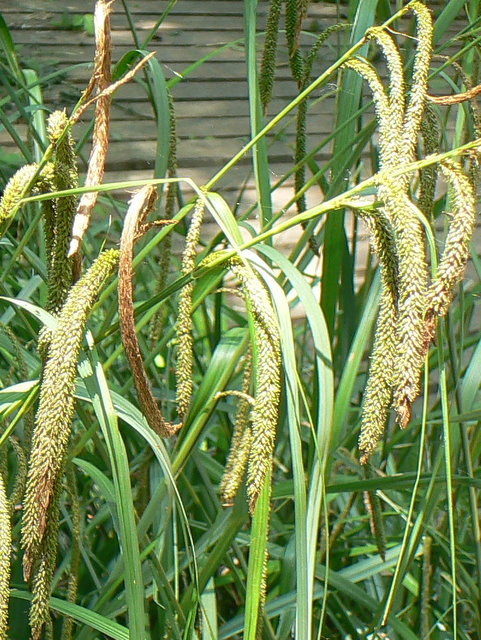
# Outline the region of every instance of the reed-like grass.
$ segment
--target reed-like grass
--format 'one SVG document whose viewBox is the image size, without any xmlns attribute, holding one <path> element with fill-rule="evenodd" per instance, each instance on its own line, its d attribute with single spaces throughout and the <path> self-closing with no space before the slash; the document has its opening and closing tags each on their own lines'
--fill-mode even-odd
<svg viewBox="0 0 481 640">
<path fill-rule="evenodd" d="M 0 639 L 40 637 L 82 640 L 225 639 L 468 639 L 481 637 L 481 551 L 478 512 L 481 400 L 480 260 L 475 219 L 479 139 L 475 100 L 478 88 L 480 7 L 478 0 L 450 0 L 432 13 L 418 0 L 396 7 L 371 0 L 336 3 L 340 24 L 312 38 L 307 2 L 272 2 L 266 47 L 258 33 L 260 3 L 244 1 L 245 38 L 232 44 L 245 47 L 252 138 L 202 186 L 184 177 L 175 162 L 175 87 L 225 49 L 221 48 L 166 82 L 160 59 L 146 57 L 153 36 L 177 3 L 170 1 L 144 43 L 137 32 L 135 6 L 126 0 L 117 4 L 97 3 L 95 76 L 75 110 L 64 114 L 42 97 L 50 78 L 26 68 L 0 14 L 1 73 L 0 124 L 16 145 L 16 167 L 1 161 L 0 252 Z M 152 179 L 100 185 L 108 141 L 109 110 L 117 85 L 136 76 L 153 108 L 158 155 Z M 217 183 L 250 151 L 256 205 L 232 212 Z M 330 85 L 337 93 L 330 135 L 312 140 L 305 127 L 316 90 Z M 294 116 L 297 120 L 292 168 L 274 182 L 268 147 L 273 135 Z M 82 170 L 82 141 L 71 158 L 78 118 L 94 102 L 93 147 L 85 187 L 76 187 L 76 163 Z M 266 108 L 275 89 L 278 52 L 286 53 L 298 95 L 269 120 Z M 136 48 L 110 67 L 109 10 L 126 16 Z M 277 186 L 291 184 L 290 215 L 272 209 Z M 280 234 L 301 227 L 300 239 L 286 252 L 275 245 Z M 328 68 L 321 55 L 328 35 L 337 38 L 337 58 Z M 323 263 L 314 277 L 305 275 L 319 246 Z M 77 206 L 72 260 L 64 227 L 70 226 Z M 47 126 L 48 111 L 56 111 L 61 132 Z M 187 248 L 166 259 L 173 238 Z M 369 232 L 372 248 L 363 264 L 359 258 Z M 205 235 L 204 220 L 217 223 L 216 234 Z M 20 136 L 19 121 L 29 123 L 29 139 Z M 314 207 L 306 205 L 311 194 L 323 194 Z M 127 206 L 127 193 L 144 186 Z M 436 86 L 442 98 L 429 99 Z M 317 151 L 329 149 L 327 162 Z"/>
</svg>

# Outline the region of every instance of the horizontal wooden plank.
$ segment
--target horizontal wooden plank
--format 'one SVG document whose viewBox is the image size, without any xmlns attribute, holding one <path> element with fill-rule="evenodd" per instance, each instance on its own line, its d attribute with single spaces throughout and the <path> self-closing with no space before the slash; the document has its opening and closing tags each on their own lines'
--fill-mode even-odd
<svg viewBox="0 0 481 640">
<path fill-rule="evenodd" d="M 213 138 L 186 140 L 179 140 L 177 147 L 177 156 L 179 167 L 193 167 L 207 164 L 211 167 L 220 167 L 241 150 L 245 143 L 242 139 L 233 137 L 224 140 L 220 143 L 217 139 Z M 155 141 L 137 141 L 130 140 L 126 141 L 111 141 L 107 157 L 108 166 L 113 170 L 127 169 L 131 166 L 141 169 L 148 169 L 154 166 L 157 147 Z M 288 140 L 284 142 L 278 141 L 271 142 L 269 146 L 269 156 L 274 164 L 281 163 L 288 163 L 292 160 L 293 152 Z M 250 153 L 239 161 L 240 166 L 250 166 L 252 162 Z M 83 153 L 86 158 L 89 152 L 89 145 L 84 145 Z M 326 160 L 329 156 L 324 152 L 318 159 Z M 10 151 L 10 145 L 6 144 L 5 149 Z"/>
<path fill-rule="evenodd" d="M 159 31 L 159 35 L 151 45 L 155 47 L 159 46 L 218 46 L 243 38 L 243 30 L 238 28 L 226 31 L 222 30 L 208 31 L 203 31 L 179 29 L 167 29 Z M 61 47 L 67 45 L 71 47 L 88 47 L 93 49 L 95 42 L 93 37 L 81 32 L 65 30 L 57 30 L 53 31 L 47 30 L 20 30 L 11 30 L 12 38 L 16 44 L 28 44 L 39 46 L 47 44 L 52 45 L 53 37 L 56 46 Z M 114 47 L 121 46 L 128 46 L 135 49 L 135 43 L 131 32 L 126 30 L 112 31 L 112 43 Z"/>
<path fill-rule="evenodd" d="M 230 100 L 223 99 L 209 100 L 196 99 L 193 97 L 187 100 L 176 100 L 175 105 L 176 115 L 179 120 L 186 118 L 203 118 L 214 119 L 222 117 L 230 117 L 247 116 L 249 112 L 248 105 L 245 100 L 238 99 Z M 125 101 L 121 102 L 116 101 L 113 105 L 111 117 L 115 120 L 124 119 L 152 119 L 152 109 L 149 103 L 141 96 L 138 100 L 129 102 Z M 290 102 L 286 99 L 276 98 L 269 104 L 269 114 L 275 115 Z M 79 96 L 76 94 L 68 99 L 53 102 L 55 107 L 59 105 L 71 107 Z M 313 105 L 310 113 L 319 113 L 323 107 L 319 105 Z M 329 113 L 328 108 L 325 113 Z"/>
<path fill-rule="evenodd" d="M 55 13 L 59 14 L 66 13 L 84 14 L 93 12 L 94 4 L 93 0 L 68 0 L 61 2 L 54 2 L 50 0 L 22 0 L 18 2 L 14 0 L 2 0 L 2 13 L 32 13 L 33 9 L 38 12 Z M 235 2 L 228 0 L 183 0 L 175 5 L 169 15 L 200 15 L 208 17 L 224 15 L 231 16 L 243 16 L 243 6 L 241 2 Z M 134 17 L 140 14 L 156 15 L 160 16 L 164 7 L 160 7 L 151 0 L 137 0 L 128 5 Z M 329 16 L 333 18 L 337 15 L 337 9 L 335 5 L 330 6 L 323 3 L 311 3 L 308 14 L 309 17 L 322 16 Z M 266 15 L 270 3 L 265 0 L 259 0 L 257 8 L 257 16 Z M 114 14 L 123 12 L 121 5 L 118 1 L 114 6 Z"/>
<path fill-rule="evenodd" d="M 214 136 L 217 138 L 248 137 L 249 131 L 249 117 L 223 117 L 211 122 L 200 118 L 186 118 L 181 120 L 177 129 L 177 138 L 182 139 L 208 138 Z M 151 118 L 133 121 L 124 119 L 118 120 L 112 119 L 110 129 L 110 140 L 115 141 L 125 140 L 127 130 L 129 140 L 138 141 L 155 140 L 157 134 L 155 121 Z M 330 122 L 324 118 L 314 117 L 308 119 L 307 130 L 309 135 L 321 137 L 325 136 L 331 132 Z M 278 135 L 291 142 L 295 131 L 295 122 L 291 119 L 287 125 L 278 125 L 268 138 Z M 80 122 L 74 126 L 74 136 L 78 139 L 82 138 L 89 126 L 89 122 Z M 17 132 L 23 140 L 27 140 L 27 125 L 21 123 L 14 126 Z M 0 144 L 9 144 L 10 138 L 9 134 L 0 125 Z"/>
<path fill-rule="evenodd" d="M 206 44 L 188 44 L 176 41 L 167 44 L 162 42 L 157 46 L 149 46 L 148 51 L 155 51 L 157 59 L 161 62 L 171 64 L 180 72 L 177 64 L 191 64 L 205 58 L 227 62 L 245 62 L 245 52 L 243 46 L 239 44 L 225 47 L 230 41 L 225 39 L 216 43 L 210 38 L 205 38 Z M 63 44 L 56 43 L 56 39 L 53 35 L 44 42 L 30 43 L 17 43 L 17 48 L 21 57 L 27 61 L 33 60 L 33 66 L 38 68 L 38 59 L 40 58 L 60 69 L 64 66 L 79 63 L 92 63 L 94 48 L 93 42 L 88 41 L 70 48 Z M 128 52 L 135 50 L 134 44 L 129 45 L 113 45 L 113 61 L 117 61 Z M 331 48 L 326 46 L 322 51 L 320 58 L 325 68 L 336 59 L 337 55 Z M 288 60 L 286 47 L 279 46 L 278 61 L 286 64 Z"/>
</svg>

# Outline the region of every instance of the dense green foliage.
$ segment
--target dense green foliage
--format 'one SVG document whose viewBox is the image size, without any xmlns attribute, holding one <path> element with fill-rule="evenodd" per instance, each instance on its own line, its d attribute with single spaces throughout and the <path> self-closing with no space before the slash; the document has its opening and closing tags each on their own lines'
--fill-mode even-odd
<svg viewBox="0 0 481 640">
<path fill-rule="evenodd" d="M 16 144 L 17 155 L 0 155 L 3 198 L 0 208 L 0 638 L 29 638 L 29 609 L 33 637 L 124 640 L 262 638 L 271 640 L 481 638 L 481 534 L 478 518 L 481 400 L 481 263 L 472 234 L 480 119 L 474 101 L 426 105 L 426 93 L 461 94 L 479 83 L 481 2 L 452 0 L 434 14 L 434 32 L 423 4 L 364 0 L 338 3 L 346 23 L 302 41 L 307 1 L 272 2 L 267 46 L 256 36 L 257 2 L 244 0 L 245 47 L 252 140 L 205 185 L 196 185 L 175 168 L 175 108 L 169 92 L 206 58 L 166 83 L 159 62 L 152 57 L 135 80 L 155 107 L 159 154 L 152 180 L 94 185 L 99 200 L 82 244 L 82 261 L 67 255 L 72 220 L 82 188 L 77 186 L 72 122 L 43 103 L 42 93 L 49 79 L 23 66 L 4 20 L 0 14 L 1 72 L 6 78 L 0 104 L 0 124 Z M 293 184 L 292 212 L 274 211 L 268 143 L 292 115 L 296 115 L 292 168 L 279 182 Z M 232 212 L 217 183 L 249 151 L 258 202 L 251 208 Z M 317 88 L 336 83 L 334 130 L 323 139 L 310 139 L 305 125 Z M 270 121 L 265 114 L 276 79 L 275 53 L 287 53 L 298 96 Z M 158 187 L 158 201 L 136 211 L 111 194 L 135 190 L 147 183 Z M 123 76 L 140 57 L 131 51 L 112 69 L 114 82 Z M 315 78 L 327 42 L 336 47 L 336 61 Z M 287 254 L 275 245 L 279 233 L 301 229 Z M 202 210 L 219 225 L 214 238 L 203 233 Z M 305 273 L 319 250 L 323 263 L 315 277 Z M 359 267 L 367 229 L 373 250 Z M 321 203 L 309 209 L 304 194 L 322 193 Z M 362 424 L 365 463 L 359 464 L 358 440 Z M 184 254 L 168 257 L 170 245 L 185 247 Z M 82 145 L 75 150 L 82 176 Z M 469 247 L 472 259 L 461 283 Z M 155 428 L 159 408 L 166 422 Z M 135 317 L 137 340 L 128 332 Z M 315 153 L 329 149 L 327 162 Z"/>
</svg>

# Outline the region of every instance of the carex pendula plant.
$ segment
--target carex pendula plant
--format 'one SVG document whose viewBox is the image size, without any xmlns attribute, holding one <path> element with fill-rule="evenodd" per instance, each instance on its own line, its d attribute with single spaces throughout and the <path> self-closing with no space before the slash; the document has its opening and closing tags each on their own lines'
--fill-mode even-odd
<svg viewBox="0 0 481 640">
<path fill-rule="evenodd" d="M 481 562 L 476 525 L 450 529 L 453 509 L 476 515 L 476 463 L 464 473 L 463 460 L 479 451 L 478 418 L 476 366 L 468 370 L 466 389 L 460 382 L 469 355 L 474 351 L 478 288 L 467 285 L 446 324 L 437 320 L 447 314 L 467 263 L 474 220 L 477 140 L 443 152 L 450 135 L 440 117 L 441 109 L 476 97 L 476 69 L 459 75 L 467 90 L 450 98 L 429 96 L 435 38 L 430 8 L 414 0 L 392 15 L 387 3 L 343 3 L 271 2 L 256 104 L 274 110 L 281 102 L 274 88 L 276 66 L 297 94 L 204 185 L 176 175 L 175 87 L 218 53 L 164 79 L 163 47 L 136 63 L 166 17 L 182 15 L 182 3 L 169 3 L 159 20 L 135 32 L 136 6 L 122 2 L 136 45 L 111 69 L 109 16 L 121 3 L 98 2 L 95 19 L 97 49 L 92 80 L 74 110 L 56 108 L 46 120 L 44 157 L 13 175 L 0 202 L 2 265 L 0 292 L 9 307 L 0 326 L 1 393 L 0 398 L 0 638 L 26 635 L 28 606 L 32 639 L 93 640 L 99 635 L 133 640 L 238 637 L 245 640 L 390 635 L 405 638 L 456 634 L 456 612 L 462 609 L 476 630 L 477 567 Z M 154 102 L 157 141 L 154 177 L 101 185 L 108 151 L 111 100 L 115 89 L 143 67 L 132 105 L 143 90 Z M 294 159 L 284 175 L 277 175 L 273 157 L 252 154 L 290 195 L 284 206 L 280 188 L 271 202 L 282 202 L 272 219 L 258 192 L 247 212 L 238 198 L 234 211 L 215 189 L 234 165 L 241 172 L 256 144 L 292 113 L 296 115 L 285 157 Z M 428 395 L 420 422 L 412 405 L 422 388 L 419 376 L 436 333 L 439 352 L 430 352 L 430 367 L 436 369 L 447 339 L 453 370 L 447 375 L 455 427 L 467 442 L 464 455 L 446 453 L 456 466 L 448 502 L 443 495 L 443 448 L 438 429 L 447 411 Z M 368 84 L 378 120 L 363 126 L 365 102 L 354 117 L 357 137 L 329 146 L 343 132 L 306 127 L 311 106 L 333 105 L 333 112 L 352 97 L 351 84 Z M 368 230 L 380 277 L 369 254 L 363 282 L 348 281 L 357 254 L 357 219 L 348 246 L 334 243 L 325 222 L 351 210 Z M 301 224 L 315 225 L 326 276 L 333 246 L 342 265 L 341 295 L 352 298 L 352 310 L 312 268 L 312 250 Z M 94 108 L 92 149 L 79 187 L 78 170 L 85 157 L 72 135 L 89 107 Z M 404 428 L 413 414 L 413 428 L 387 441 L 386 467 L 371 465 L 370 457 L 384 435 L 391 410 Z M 352 47 L 322 72 L 332 50 L 324 46 L 328 34 L 352 28 Z M 363 179 L 374 124 L 378 126 L 372 174 Z M 438 231 L 444 184 L 448 211 L 443 242 Z M 181 167 L 189 144 L 182 119 L 178 121 Z M 339 311 L 333 323 L 324 319 L 326 291 Z M 376 326 L 365 387 L 364 356 L 374 322 Z M 352 450 L 360 414 L 362 468 Z M 418 473 L 412 471 L 418 448 L 409 445 L 420 427 Z M 240 39 L 220 51 L 243 51 Z M 449 572 L 450 560 L 463 564 L 461 573 Z M 300 231 L 295 249 L 285 232 Z M 387 81 L 377 67 L 380 56 L 387 65 Z M 250 73 L 258 58 L 250 42 Z M 353 24 L 328 25 L 343 15 Z M 319 203 L 308 209 L 307 190 Z M 389 14 L 383 26 L 364 29 Z M 252 21 L 254 2 L 243 4 Z M 324 17 L 314 26 L 312 8 Z M 336 71 L 349 69 L 337 84 Z M 402 37 L 414 25 L 414 37 Z M 474 123 L 476 110 L 465 110 Z"/>
</svg>

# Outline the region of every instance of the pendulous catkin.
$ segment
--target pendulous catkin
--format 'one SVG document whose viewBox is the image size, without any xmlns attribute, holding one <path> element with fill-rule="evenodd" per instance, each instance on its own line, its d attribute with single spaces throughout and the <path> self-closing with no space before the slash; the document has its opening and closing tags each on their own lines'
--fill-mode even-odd
<svg viewBox="0 0 481 640">
<path fill-rule="evenodd" d="M 252 356 L 249 352 L 245 365 L 242 387 L 242 395 L 239 401 L 237 413 L 235 418 L 234 429 L 229 454 L 220 486 L 220 490 L 223 505 L 228 506 L 232 505 L 236 494 L 244 478 L 252 443 L 252 435 L 249 421 L 251 409 L 252 400 L 245 396 L 249 393 L 251 383 L 252 369 Z"/>
<path fill-rule="evenodd" d="M 169 102 L 169 126 L 170 130 L 167 173 L 168 178 L 174 178 L 177 170 L 177 143 L 176 120 L 175 109 L 172 96 L 169 92 L 168 96 Z M 169 269 L 171 257 L 171 236 L 169 233 L 164 240 L 162 247 L 162 251 L 158 267 L 158 278 L 156 286 L 156 294 L 160 293 L 166 285 Z M 150 323 L 149 330 L 149 342 L 152 349 L 155 349 L 164 328 L 166 319 L 166 308 L 163 304 L 153 317 Z M 178 182 L 172 181 L 166 187 L 164 211 L 164 219 L 169 220 L 173 218 L 179 187 Z"/>
<path fill-rule="evenodd" d="M 394 391 L 393 404 L 397 414 L 397 420 L 401 428 L 406 428 L 411 418 L 411 406 L 420 391 L 420 379 L 425 353 L 425 328 L 424 315 L 428 278 L 428 268 L 426 260 L 423 229 L 414 205 L 404 193 L 399 193 L 391 186 L 391 196 L 394 209 L 394 224 L 399 270 L 398 290 L 399 294 L 398 303 L 397 342 L 393 382 Z"/>
<path fill-rule="evenodd" d="M 359 448 L 361 452 L 361 463 L 365 462 L 374 449 L 381 437 L 388 418 L 388 412 L 392 396 L 392 376 L 395 364 L 397 311 L 398 291 L 397 285 L 398 275 L 398 268 L 393 229 L 382 210 L 378 215 L 364 216 L 370 232 L 373 249 L 378 258 L 380 264 L 382 288 L 379 313 L 376 326 L 375 336 L 369 368 L 369 375 L 364 395 L 359 442 Z"/>
<path fill-rule="evenodd" d="M 425 314 L 430 338 L 434 335 L 435 316 L 440 317 L 446 314 L 453 295 L 455 285 L 462 279 L 469 255 L 469 244 L 474 228 L 476 217 L 476 203 L 474 191 L 471 181 L 463 172 L 461 165 L 455 161 L 446 161 L 441 164 L 441 168 L 450 188 L 450 197 L 453 210 L 443 253 L 432 283 L 429 287 Z"/>
<path fill-rule="evenodd" d="M 178 314 L 176 328 L 177 338 L 176 385 L 177 389 L 176 398 L 179 416 L 183 420 L 188 410 L 193 390 L 193 345 L 191 312 L 192 306 L 193 283 L 189 282 L 182 289 L 179 295 Z M 200 232 L 204 216 L 205 202 L 200 198 L 196 201 L 186 240 L 182 260 L 182 274 L 187 275 L 192 271 L 195 265 L 196 250 L 200 237 Z"/>
<path fill-rule="evenodd" d="M 279 23 L 281 8 L 281 0 L 271 0 L 270 3 L 266 29 L 264 48 L 259 79 L 259 88 L 261 104 L 265 112 L 271 99 L 275 74 L 277 45 L 279 29 Z"/>
<path fill-rule="evenodd" d="M 52 626 L 49 603 L 52 581 L 55 570 L 60 511 L 59 504 L 61 489 L 61 477 L 56 479 L 52 493 L 52 497 L 44 539 L 39 547 L 37 556 L 33 565 L 31 582 L 32 600 L 29 613 L 29 621 L 31 629 L 31 640 L 40 640 L 44 625 L 47 630 L 47 638 L 52 638 L 51 630 Z"/>
<path fill-rule="evenodd" d="M 7 640 L 8 626 L 8 614 L 10 590 L 10 561 L 12 540 L 11 536 L 10 507 L 4 482 L 2 475 L 0 473 L 0 640 Z"/>
<path fill-rule="evenodd" d="M 27 456 L 24 449 L 15 436 L 10 436 L 9 443 L 12 447 L 15 453 L 17 464 L 14 484 L 9 498 L 10 510 L 11 516 L 15 511 L 17 504 L 21 502 L 23 498 L 25 490 L 27 474 Z"/>
<path fill-rule="evenodd" d="M 245 263 L 239 258 L 234 258 L 229 261 L 230 268 L 240 283 L 254 324 L 255 354 L 255 388 L 254 405 L 250 415 L 251 425 L 251 442 L 247 468 L 247 488 L 250 510 L 253 512 L 268 471 L 272 466 L 280 396 L 280 382 L 281 354 L 279 329 L 268 293 L 259 276 Z"/>
<path fill-rule="evenodd" d="M 382 285 L 380 308 L 363 405 L 359 444 L 362 464 L 366 463 L 374 450 L 384 430 L 390 405 L 396 410 L 398 424 L 404 429 L 410 421 L 412 404 L 420 392 L 420 378 L 426 355 L 435 331 L 437 317 L 446 314 L 456 284 L 462 277 L 469 253 L 468 248 L 474 225 L 475 208 L 473 185 L 458 163 L 448 160 L 440 165 L 450 186 L 453 216 L 449 227 L 442 259 L 431 284 L 425 246 L 425 236 L 420 208 L 429 216 L 432 210 L 437 169 L 429 168 L 421 173 L 419 208 L 413 200 L 410 191 L 410 179 L 407 173 L 394 182 L 390 177 L 390 169 L 415 161 L 419 134 L 423 135 L 425 152 L 429 153 L 436 149 L 438 142 L 436 117 L 431 108 L 426 109 L 427 81 L 431 61 L 433 25 L 430 9 L 417 0 L 413 0 L 403 10 L 415 13 L 417 44 L 410 94 L 405 106 L 403 67 L 397 46 L 391 35 L 381 28 L 370 29 L 367 36 L 380 46 L 386 59 L 389 73 L 389 94 L 385 90 L 375 69 L 368 61 L 358 58 L 348 61 L 345 66 L 353 69 L 368 81 L 373 95 L 379 127 L 379 150 L 381 170 L 377 177 L 378 196 L 384 207 L 375 214 L 361 212 L 368 225 L 374 250 L 379 259 Z"/>
<path fill-rule="evenodd" d="M 406 7 L 415 14 L 417 28 L 416 33 L 417 44 L 412 79 L 412 84 L 409 98 L 404 117 L 403 128 L 400 151 L 399 164 L 411 162 L 415 159 L 417 142 L 425 107 L 428 88 L 427 84 L 432 55 L 433 24 L 431 11 L 421 2 L 414 0 Z M 409 179 L 405 175 L 402 180 L 405 189 Z"/>
<path fill-rule="evenodd" d="M 77 199 L 75 195 L 55 199 L 50 216 L 45 216 L 45 231 L 47 251 L 48 275 L 48 295 L 47 310 L 55 314 L 59 312 L 71 287 L 73 278 L 73 264 L 72 259 L 67 257 Z M 69 122 L 65 111 L 55 111 L 49 117 L 47 127 L 49 139 L 54 148 L 51 187 L 52 191 L 62 191 L 78 187 L 78 175 L 74 141 L 68 127 Z"/>
<path fill-rule="evenodd" d="M 27 188 L 37 173 L 39 167 L 35 164 L 29 164 L 21 168 L 10 178 L 5 187 L 0 203 L 0 237 L 2 236 L 11 220 L 15 215 L 19 202 L 24 195 Z"/>
<path fill-rule="evenodd" d="M 58 325 L 52 336 L 47 356 L 40 393 L 39 407 L 36 416 L 28 473 L 22 529 L 22 545 L 24 549 L 24 573 L 27 581 L 30 577 L 33 563 L 44 540 L 55 483 L 62 472 L 71 429 L 74 410 L 74 397 L 77 363 L 87 320 L 93 305 L 104 282 L 115 270 L 119 257 L 119 250 L 111 249 L 102 253 L 85 274 L 72 288 L 58 318 Z"/>
<path fill-rule="evenodd" d="M 435 192 L 438 173 L 438 165 L 436 164 L 424 168 L 420 170 L 419 185 L 418 206 L 428 220 L 432 220 L 435 200 Z M 421 126 L 421 132 L 425 156 L 439 151 L 440 133 L 440 128 L 436 114 L 432 106 L 427 103 L 423 120 Z"/>
</svg>

